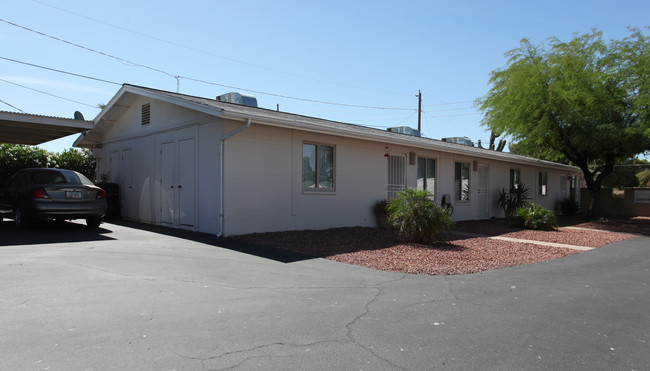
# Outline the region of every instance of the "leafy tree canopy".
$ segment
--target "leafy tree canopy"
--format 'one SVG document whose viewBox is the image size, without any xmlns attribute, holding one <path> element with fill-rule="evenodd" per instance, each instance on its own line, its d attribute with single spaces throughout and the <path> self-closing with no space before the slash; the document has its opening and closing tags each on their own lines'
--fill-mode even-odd
<svg viewBox="0 0 650 371">
<path fill-rule="evenodd" d="M 605 42 L 600 31 L 595 30 L 583 35 L 577 35 L 567 43 L 552 37 L 540 46 L 533 45 L 528 39 L 523 39 L 519 48 L 509 51 L 507 66 L 492 72 L 490 79 L 491 88 L 486 96 L 477 100 L 476 104 L 484 114 L 482 124 L 495 132 L 509 135 L 515 143 L 511 148 L 519 153 L 550 160 L 573 164 L 582 170 L 593 201 L 602 185 L 603 178 L 612 172 L 614 164 L 650 150 L 650 39 L 638 29 L 630 29 L 630 35 L 622 40 Z"/>
<path fill-rule="evenodd" d="M 53 153 L 37 147 L 24 145 L 8 144 L 0 144 L 0 185 L 4 183 L 12 174 L 21 169 L 26 168 L 36 168 L 40 167 L 61 168 L 78 171 L 93 181 L 96 161 L 90 150 L 86 149 L 73 149 L 65 150 L 61 153 Z"/>
</svg>

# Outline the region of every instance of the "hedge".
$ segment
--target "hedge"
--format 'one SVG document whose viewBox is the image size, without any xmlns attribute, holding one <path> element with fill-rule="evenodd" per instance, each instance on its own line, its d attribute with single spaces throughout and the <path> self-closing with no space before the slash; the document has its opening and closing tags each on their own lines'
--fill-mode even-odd
<svg viewBox="0 0 650 371">
<path fill-rule="evenodd" d="M 37 147 L 32 146 L 8 144 L 0 144 L 0 184 L 2 184 L 13 174 L 17 171 L 24 168 L 37 168 L 41 167 L 54 168 L 60 168 L 74 170 L 83 174 L 90 179 L 94 181 L 95 173 L 96 161 L 90 150 L 84 149 L 73 149 L 65 150 L 61 153 L 53 153 Z"/>
</svg>

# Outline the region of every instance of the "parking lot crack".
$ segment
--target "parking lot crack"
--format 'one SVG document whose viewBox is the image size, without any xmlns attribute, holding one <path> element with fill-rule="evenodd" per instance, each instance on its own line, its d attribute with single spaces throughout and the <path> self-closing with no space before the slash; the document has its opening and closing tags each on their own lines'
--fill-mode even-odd
<svg viewBox="0 0 650 371">
<path fill-rule="evenodd" d="M 368 287 L 376 290 L 375 295 L 368 301 L 365 304 L 362 312 L 346 324 L 347 334 L 348 339 L 371 354 L 374 357 L 388 364 L 393 369 L 405 369 L 393 363 L 386 358 L 381 356 L 373 347 L 363 344 L 357 338 L 354 333 L 354 328 L 362 318 L 365 318 L 371 311 L 371 306 L 377 302 L 378 302 L 385 292 L 385 285 L 400 281 L 407 277 L 407 273 L 398 278 L 380 283 L 375 286 Z"/>
</svg>

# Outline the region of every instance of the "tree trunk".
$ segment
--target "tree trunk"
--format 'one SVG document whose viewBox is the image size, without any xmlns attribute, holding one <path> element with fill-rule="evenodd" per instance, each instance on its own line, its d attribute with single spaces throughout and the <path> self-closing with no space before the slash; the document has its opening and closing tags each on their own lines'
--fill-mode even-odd
<svg viewBox="0 0 650 371">
<path fill-rule="evenodd" d="M 614 160 L 612 156 L 606 156 L 606 164 L 599 169 L 595 169 L 593 172 L 589 170 L 586 158 L 578 164 L 583 172 L 588 190 L 590 194 L 590 200 L 588 212 L 585 217 L 590 220 L 594 220 L 600 217 L 599 196 L 601 191 L 604 178 L 608 175 L 613 172 Z"/>
<path fill-rule="evenodd" d="M 593 220 L 597 219 L 600 215 L 600 207 L 599 209 L 600 204 L 599 199 L 601 188 L 593 186 L 591 187 L 588 186 L 588 189 L 590 196 L 589 208 L 585 217 L 588 220 Z"/>
</svg>

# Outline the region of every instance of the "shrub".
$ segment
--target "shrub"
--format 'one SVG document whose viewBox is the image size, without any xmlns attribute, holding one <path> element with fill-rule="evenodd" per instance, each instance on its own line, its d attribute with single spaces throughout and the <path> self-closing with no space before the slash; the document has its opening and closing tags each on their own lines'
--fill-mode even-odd
<svg viewBox="0 0 650 371">
<path fill-rule="evenodd" d="M 636 174 L 636 176 L 638 180 L 638 186 L 641 187 L 648 187 L 650 184 L 650 169 L 646 169 Z"/>
<path fill-rule="evenodd" d="M 520 183 L 512 186 L 507 190 L 504 188 L 499 192 L 498 205 L 504 212 L 504 216 L 509 219 L 515 216 L 518 209 L 525 206 L 530 188 L 525 185 Z"/>
<path fill-rule="evenodd" d="M 91 152 L 87 149 L 79 150 L 75 149 L 65 150 L 61 154 L 48 152 L 46 150 L 33 146 L 6 144 L 0 144 L 0 184 L 2 184 L 13 174 L 17 171 L 24 168 L 38 168 L 42 167 L 59 168 L 74 170 L 86 175 L 91 181 L 94 177 L 95 165 L 95 160 Z"/>
<path fill-rule="evenodd" d="M 448 232 L 453 222 L 447 210 L 437 204 L 432 200 L 433 196 L 430 192 L 423 190 L 407 189 L 399 193 L 398 197 L 389 201 L 387 208 L 389 220 L 396 229 L 404 241 L 411 241 L 425 244 L 434 242 L 442 239 L 444 234 Z"/>
<path fill-rule="evenodd" d="M 385 198 L 384 200 L 377 201 L 373 208 L 373 211 L 377 218 L 378 224 L 380 228 L 386 228 L 384 229 L 390 228 L 390 224 L 388 220 L 388 213 L 387 208 L 388 202 Z"/>
<path fill-rule="evenodd" d="M 560 208 L 562 212 L 563 215 L 577 215 L 580 209 L 580 206 L 578 202 L 575 197 L 569 197 L 567 198 L 566 198 L 560 202 Z"/>
<path fill-rule="evenodd" d="M 55 167 L 72 170 L 81 173 L 91 180 L 94 180 L 95 174 L 96 161 L 90 150 L 86 149 L 76 150 L 78 149 L 70 148 L 72 149 L 66 150 L 57 155 L 57 166 Z"/>
<path fill-rule="evenodd" d="M 544 208 L 540 205 L 532 202 L 527 202 L 525 206 L 519 209 L 517 213 L 518 218 L 524 228 L 539 230 L 557 230 L 557 219 L 550 210 Z"/>
</svg>

